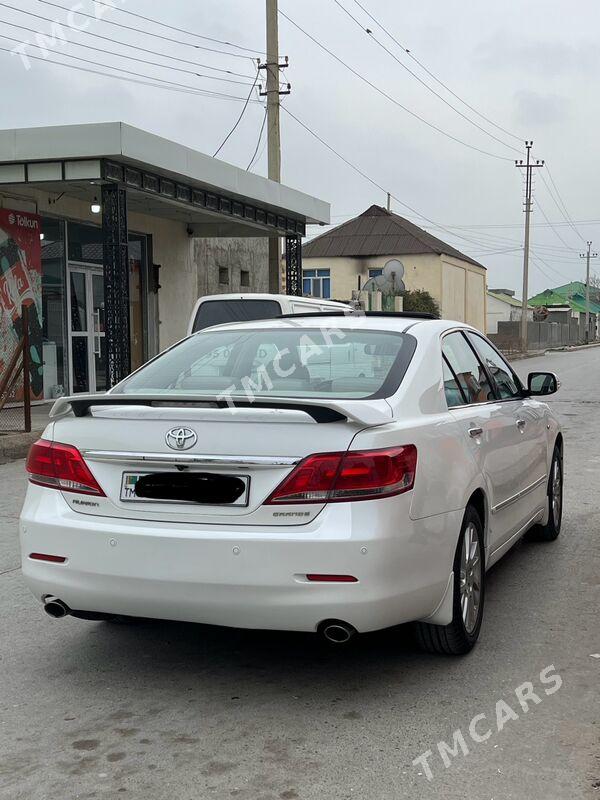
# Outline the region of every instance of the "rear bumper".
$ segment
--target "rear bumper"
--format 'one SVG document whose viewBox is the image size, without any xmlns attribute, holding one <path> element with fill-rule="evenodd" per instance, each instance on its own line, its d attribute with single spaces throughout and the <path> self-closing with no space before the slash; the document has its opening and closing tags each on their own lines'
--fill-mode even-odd
<svg viewBox="0 0 600 800">
<path fill-rule="evenodd" d="M 22 573 L 30 589 L 39 600 L 53 594 L 73 609 L 249 628 L 314 631 L 323 619 L 343 619 L 360 631 L 370 631 L 429 616 L 440 602 L 447 584 L 462 515 L 459 511 L 412 522 L 409 516 L 409 498 L 405 496 L 365 503 L 331 505 L 306 526 L 261 529 L 241 526 L 202 526 L 143 522 L 85 515 L 73 512 L 57 491 L 30 485 L 21 518 Z M 357 576 L 358 583 L 308 583 L 304 577 L 307 573 L 346 574 Z M 31 560 L 30 554 L 38 552 L 67 557 L 64 565 Z"/>
</svg>

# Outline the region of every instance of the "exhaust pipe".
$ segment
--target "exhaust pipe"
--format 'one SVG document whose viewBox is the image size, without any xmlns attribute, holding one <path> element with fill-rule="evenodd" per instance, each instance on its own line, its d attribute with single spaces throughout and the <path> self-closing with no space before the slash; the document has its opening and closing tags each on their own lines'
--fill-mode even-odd
<svg viewBox="0 0 600 800">
<path fill-rule="evenodd" d="M 353 638 L 356 633 L 356 629 L 351 625 L 345 622 L 338 620 L 327 620 L 319 625 L 319 632 L 325 640 L 332 644 L 338 645 L 347 643 Z"/>
<path fill-rule="evenodd" d="M 45 612 L 50 616 L 56 619 L 64 617 L 71 614 L 71 610 L 64 602 L 56 598 L 45 601 L 44 608 Z"/>
</svg>

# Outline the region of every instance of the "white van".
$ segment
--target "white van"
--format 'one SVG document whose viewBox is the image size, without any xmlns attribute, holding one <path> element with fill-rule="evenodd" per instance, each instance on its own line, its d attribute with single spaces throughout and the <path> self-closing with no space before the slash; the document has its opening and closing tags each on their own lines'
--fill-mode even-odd
<svg viewBox="0 0 600 800">
<path fill-rule="evenodd" d="M 275 294 L 245 293 L 233 293 L 204 296 L 198 299 L 191 315 L 187 331 L 188 335 L 208 327 L 224 323 L 273 318 L 289 314 L 338 312 L 351 309 L 351 305 L 319 298 L 309 298 Z"/>
</svg>

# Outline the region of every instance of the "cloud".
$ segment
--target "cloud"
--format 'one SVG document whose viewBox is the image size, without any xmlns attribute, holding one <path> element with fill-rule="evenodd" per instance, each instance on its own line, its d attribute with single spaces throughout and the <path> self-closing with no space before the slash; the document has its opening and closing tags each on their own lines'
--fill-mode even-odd
<svg viewBox="0 0 600 800">
<path fill-rule="evenodd" d="M 534 91 L 526 90 L 520 90 L 514 94 L 515 109 L 514 114 L 518 123 L 524 126 L 544 126 L 562 122 L 568 117 L 570 102 L 568 98 L 554 94 L 540 94 Z"/>
<path fill-rule="evenodd" d="M 569 43 L 559 39 L 540 41 L 509 35 L 505 32 L 497 32 L 494 36 L 482 42 L 475 48 L 474 55 L 479 67 L 490 72 L 504 73 L 508 70 L 515 71 L 525 71 L 524 75 L 541 76 L 546 79 L 576 73 L 586 73 L 596 69 L 600 49 L 596 43 L 584 40 L 574 43 Z"/>
</svg>

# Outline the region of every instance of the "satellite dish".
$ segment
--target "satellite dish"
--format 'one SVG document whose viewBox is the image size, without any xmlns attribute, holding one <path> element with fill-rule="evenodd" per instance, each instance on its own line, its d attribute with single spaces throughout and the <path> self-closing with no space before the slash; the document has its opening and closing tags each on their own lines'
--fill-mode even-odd
<svg viewBox="0 0 600 800">
<path fill-rule="evenodd" d="M 384 293 L 392 293 L 396 294 L 405 291 L 405 285 L 402 279 L 403 278 L 405 269 L 402 263 L 396 259 L 390 259 L 384 266 L 381 275 L 371 278 L 363 285 L 363 290 L 368 292 L 377 291 Z"/>
</svg>

